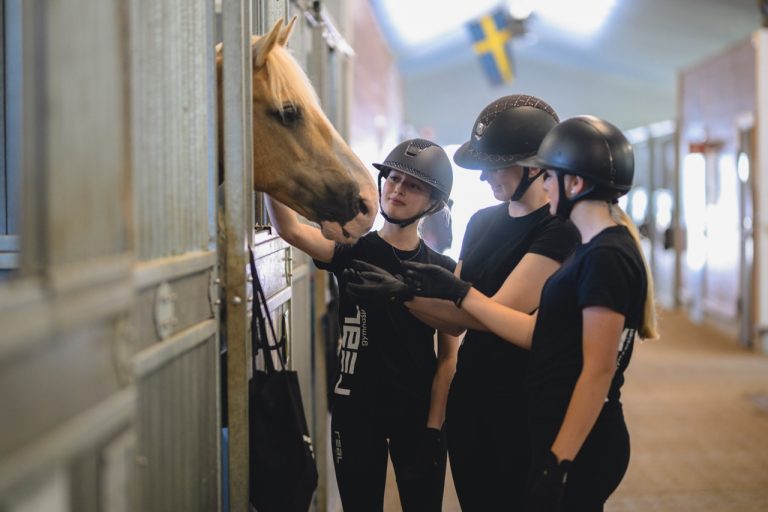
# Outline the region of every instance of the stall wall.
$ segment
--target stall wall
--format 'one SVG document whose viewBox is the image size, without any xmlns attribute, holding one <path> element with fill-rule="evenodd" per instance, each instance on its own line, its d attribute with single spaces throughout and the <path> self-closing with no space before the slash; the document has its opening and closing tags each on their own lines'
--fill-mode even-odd
<svg viewBox="0 0 768 512">
<path fill-rule="evenodd" d="M 765 58 L 757 49 L 765 34 L 760 33 L 682 72 L 679 81 L 679 158 L 681 270 L 680 299 L 695 321 L 712 321 L 746 345 L 755 344 L 759 337 L 761 321 L 754 316 L 765 300 L 763 269 L 755 268 L 763 248 L 758 242 L 765 229 L 764 213 L 759 206 L 765 197 L 759 187 L 766 177 L 760 167 L 766 158 L 754 140 L 761 123 L 758 72 Z"/>
</svg>

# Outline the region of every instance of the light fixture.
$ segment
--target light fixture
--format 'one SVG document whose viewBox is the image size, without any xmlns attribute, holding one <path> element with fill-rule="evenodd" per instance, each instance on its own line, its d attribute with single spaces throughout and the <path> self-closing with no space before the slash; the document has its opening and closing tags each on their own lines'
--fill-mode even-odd
<svg viewBox="0 0 768 512">
<path fill-rule="evenodd" d="M 507 0 L 508 7 L 510 15 L 514 20 L 525 20 L 530 17 L 534 9 L 534 4 L 537 3 L 533 0 Z"/>
<path fill-rule="evenodd" d="M 379 4 L 382 8 L 391 25 L 405 45 L 414 46 L 422 45 L 454 31 L 463 29 L 468 20 L 481 16 L 499 5 L 499 0 L 474 0 L 470 2 L 452 2 L 449 9 L 444 0 L 379 0 Z"/>
<path fill-rule="evenodd" d="M 603 24 L 614 7 L 616 0 L 590 0 L 583 2 L 579 2 L 571 0 L 539 0 L 535 2 L 534 11 L 542 20 L 569 32 L 582 35 L 587 35 L 596 32 Z"/>
</svg>

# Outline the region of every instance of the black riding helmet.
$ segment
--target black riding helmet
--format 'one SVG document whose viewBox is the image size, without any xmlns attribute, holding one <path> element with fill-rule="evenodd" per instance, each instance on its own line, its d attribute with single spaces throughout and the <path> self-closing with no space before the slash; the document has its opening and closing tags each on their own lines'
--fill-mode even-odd
<svg viewBox="0 0 768 512">
<path fill-rule="evenodd" d="M 442 147 L 426 139 L 415 138 L 402 142 L 392 150 L 382 163 L 373 163 L 374 167 L 380 170 L 378 179 L 379 197 L 381 197 L 381 180 L 387 178 L 391 169 L 401 172 L 426 183 L 432 187 L 432 198 L 437 201 L 432 207 L 416 216 L 408 219 L 396 219 L 390 218 L 381 207 L 381 215 L 389 222 L 404 227 L 414 222 L 425 215 L 441 210 L 447 202 L 452 189 L 453 177 L 451 162 Z"/>
<path fill-rule="evenodd" d="M 494 170 L 521 164 L 520 161 L 535 155 L 545 135 L 558 123 L 559 119 L 553 108 L 542 100 L 533 96 L 517 94 L 502 97 L 485 107 L 474 123 L 469 141 L 465 142 L 454 154 L 454 163 L 467 169 Z M 524 166 L 524 177 L 510 199 L 515 202 L 520 199 L 541 172 L 531 175 L 529 166 Z"/>
<path fill-rule="evenodd" d="M 560 196 L 557 212 L 559 216 L 567 218 L 575 203 L 584 199 L 603 200 L 612 202 L 628 192 L 632 185 L 634 173 L 634 159 L 632 146 L 618 127 L 597 117 L 584 115 L 567 119 L 551 130 L 544 139 L 536 155 L 524 161 L 519 165 L 529 165 L 557 171 Z M 586 189 L 572 199 L 565 196 L 564 180 L 565 173 L 583 177 L 587 183 Z"/>
</svg>

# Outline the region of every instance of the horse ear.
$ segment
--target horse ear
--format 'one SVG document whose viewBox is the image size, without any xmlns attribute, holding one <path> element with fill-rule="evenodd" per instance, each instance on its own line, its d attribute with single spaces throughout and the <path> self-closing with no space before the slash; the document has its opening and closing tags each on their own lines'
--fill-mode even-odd
<svg viewBox="0 0 768 512">
<path fill-rule="evenodd" d="M 298 16 L 295 14 L 286 27 L 282 32 L 279 37 L 278 42 L 281 46 L 285 46 L 291 34 Z"/>
<path fill-rule="evenodd" d="M 269 53 L 278 41 L 283 23 L 283 19 L 281 17 L 274 25 L 268 34 L 257 38 L 252 38 L 252 50 L 254 65 L 255 69 L 263 66 Z"/>
</svg>

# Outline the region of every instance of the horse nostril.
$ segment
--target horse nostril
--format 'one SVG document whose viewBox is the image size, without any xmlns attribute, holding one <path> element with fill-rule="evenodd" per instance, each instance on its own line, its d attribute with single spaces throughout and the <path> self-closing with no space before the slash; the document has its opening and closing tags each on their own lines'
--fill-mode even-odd
<svg viewBox="0 0 768 512">
<path fill-rule="evenodd" d="M 359 204 L 359 210 L 363 215 L 367 215 L 369 213 L 369 209 L 366 204 L 361 198 L 358 202 Z"/>
</svg>

